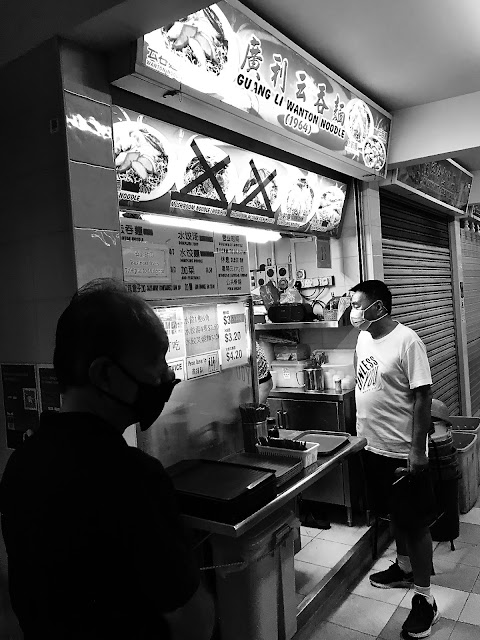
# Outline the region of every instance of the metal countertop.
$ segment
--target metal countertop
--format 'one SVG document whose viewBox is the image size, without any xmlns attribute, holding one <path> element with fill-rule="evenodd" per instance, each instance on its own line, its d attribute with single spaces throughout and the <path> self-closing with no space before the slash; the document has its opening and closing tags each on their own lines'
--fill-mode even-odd
<svg viewBox="0 0 480 640">
<path fill-rule="evenodd" d="M 306 468 L 283 486 L 277 496 L 272 501 L 244 520 L 236 524 L 228 524 L 187 515 L 183 516 L 185 522 L 192 528 L 235 538 L 240 537 L 264 519 L 285 505 L 303 491 L 325 475 L 350 455 L 361 451 L 367 444 L 365 439 L 347 434 L 350 439 L 349 443 L 331 456 L 319 458 L 317 462 Z M 295 437 L 294 434 L 298 434 L 302 431 L 288 431 L 288 437 Z"/>
</svg>

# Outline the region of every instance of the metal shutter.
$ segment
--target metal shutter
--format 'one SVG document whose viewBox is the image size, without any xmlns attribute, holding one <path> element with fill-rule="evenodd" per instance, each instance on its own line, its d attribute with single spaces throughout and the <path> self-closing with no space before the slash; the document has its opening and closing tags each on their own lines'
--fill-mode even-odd
<svg viewBox="0 0 480 640">
<path fill-rule="evenodd" d="M 461 238 L 466 321 L 468 362 L 470 382 L 471 406 L 472 416 L 480 410 L 480 303 L 480 229 L 478 223 L 462 221 Z"/>
<path fill-rule="evenodd" d="M 432 395 L 446 403 L 452 415 L 458 415 L 460 411 L 458 365 L 452 280 L 451 259 L 449 245 L 448 219 L 420 205 L 381 192 L 381 213 L 384 278 L 393 295 L 393 317 L 416 331 L 426 345 L 432 374 Z"/>
</svg>

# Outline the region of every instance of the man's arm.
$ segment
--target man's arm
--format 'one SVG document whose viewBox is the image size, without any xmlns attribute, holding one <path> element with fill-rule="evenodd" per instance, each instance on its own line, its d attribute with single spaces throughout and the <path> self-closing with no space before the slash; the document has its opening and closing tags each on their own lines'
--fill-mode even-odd
<svg viewBox="0 0 480 640">
<path fill-rule="evenodd" d="M 166 619 L 170 626 L 171 640 L 210 640 L 213 632 L 215 617 L 215 613 L 213 600 L 211 596 L 201 584 L 190 600 L 183 606 L 172 612 L 164 614 Z"/>
<path fill-rule="evenodd" d="M 412 473 L 417 473 L 428 467 L 428 459 L 426 455 L 426 439 L 431 423 L 431 403 L 432 395 L 430 385 L 425 385 L 413 389 L 414 397 L 413 427 L 412 442 L 408 460 L 409 468 Z"/>
</svg>

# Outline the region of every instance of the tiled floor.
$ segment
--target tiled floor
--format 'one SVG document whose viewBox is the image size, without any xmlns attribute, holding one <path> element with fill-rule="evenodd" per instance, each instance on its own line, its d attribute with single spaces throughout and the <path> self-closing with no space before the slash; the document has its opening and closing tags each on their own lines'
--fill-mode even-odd
<svg viewBox="0 0 480 640">
<path fill-rule="evenodd" d="M 474 508 L 467 514 L 460 517 L 460 536 L 455 542 L 455 551 L 451 552 L 449 543 L 434 543 L 434 563 L 436 575 L 432 577 L 432 592 L 437 602 L 441 615 L 439 622 L 432 628 L 431 640 L 480 640 L 480 498 Z M 376 589 L 370 585 L 368 578 L 371 569 L 346 598 L 336 611 L 312 630 L 309 625 L 298 633 L 294 640 L 398 640 L 411 602 L 412 592 L 406 589 Z M 365 529 L 358 527 L 350 528 L 333 524 L 332 529 L 324 531 L 302 528 L 302 550 L 295 556 L 296 586 L 299 601 L 309 590 L 336 562 L 342 549 L 344 553 L 356 542 Z M 395 558 L 394 544 L 383 555 L 374 565 L 374 570 L 386 568 Z"/>
</svg>

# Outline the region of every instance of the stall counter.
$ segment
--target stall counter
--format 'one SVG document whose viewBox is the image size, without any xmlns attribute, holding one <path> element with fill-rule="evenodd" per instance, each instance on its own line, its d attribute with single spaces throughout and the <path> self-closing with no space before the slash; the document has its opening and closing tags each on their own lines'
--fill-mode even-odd
<svg viewBox="0 0 480 640">
<path fill-rule="evenodd" d="M 367 444 L 366 439 L 350 435 L 348 444 L 332 455 L 319 458 L 317 462 L 306 468 L 285 485 L 273 500 L 241 522 L 234 524 L 229 524 L 186 515 L 183 516 L 186 523 L 192 528 L 235 538 L 240 537 L 273 513 L 290 502 L 298 495 L 343 462 L 349 456 L 362 450 Z M 289 431 L 287 437 L 295 437 L 301 431 Z"/>
</svg>

